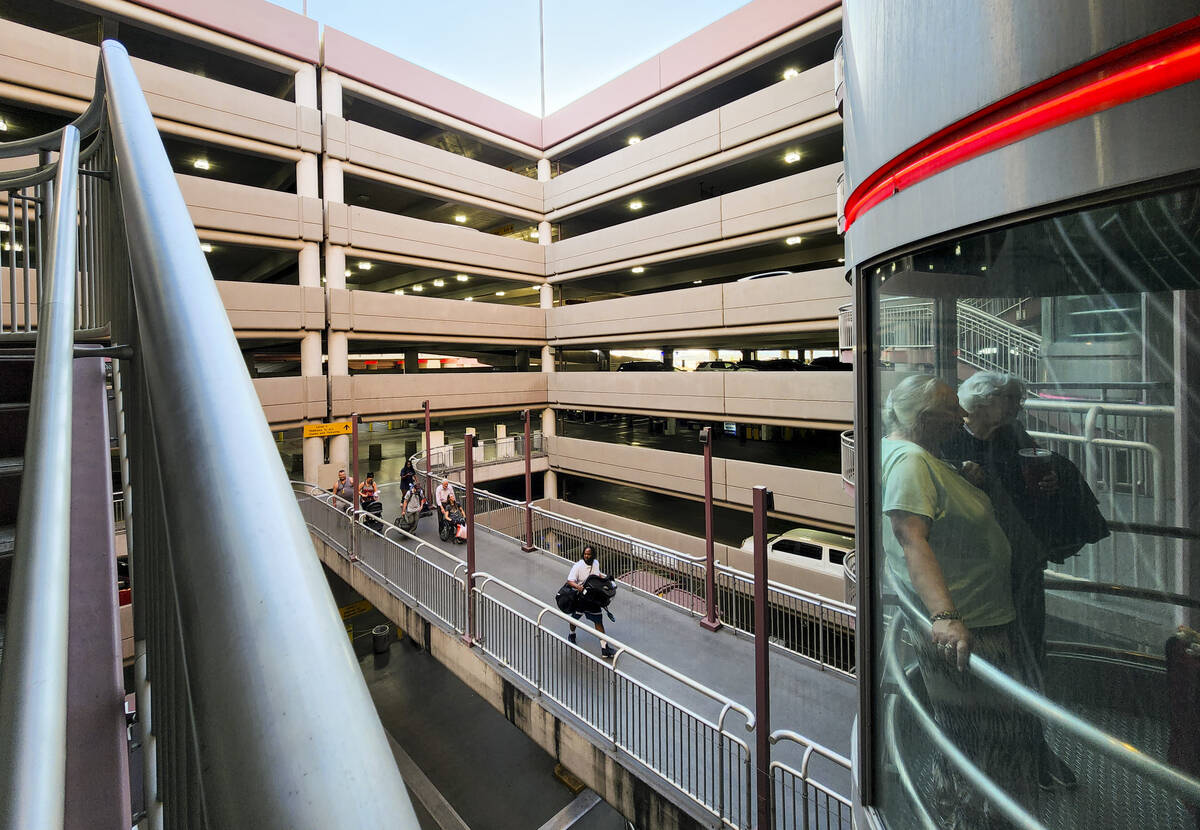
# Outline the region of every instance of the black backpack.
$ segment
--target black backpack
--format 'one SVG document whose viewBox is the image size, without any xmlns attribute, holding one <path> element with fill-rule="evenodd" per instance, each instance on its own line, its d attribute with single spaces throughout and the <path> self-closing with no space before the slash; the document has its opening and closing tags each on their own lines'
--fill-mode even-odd
<svg viewBox="0 0 1200 830">
<path fill-rule="evenodd" d="M 555 599 L 557 605 L 560 611 L 567 614 L 574 613 L 577 599 L 580 594 L 570 584 L 564 583 L 557 593 Z"/>
</svg>

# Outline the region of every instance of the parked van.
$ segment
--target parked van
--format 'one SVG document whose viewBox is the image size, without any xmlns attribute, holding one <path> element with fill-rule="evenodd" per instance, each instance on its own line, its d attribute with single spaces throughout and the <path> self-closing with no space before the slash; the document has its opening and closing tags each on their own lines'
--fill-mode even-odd
<svg viewBox="0 0 1200 830">
<path fill-rule="evenodd" d="M 767 538 L 767 551 L 772 580 L 797 587 L 808 592 L 843 601 L 847 597 L 844 565 L 846 556 L 854 549 L 854 538 L 840 534 L 804 528 L 795 528 Z M 753 536 L 744 540 L 741 546 L 742 551 L 753 553 Z"/>
</svg>

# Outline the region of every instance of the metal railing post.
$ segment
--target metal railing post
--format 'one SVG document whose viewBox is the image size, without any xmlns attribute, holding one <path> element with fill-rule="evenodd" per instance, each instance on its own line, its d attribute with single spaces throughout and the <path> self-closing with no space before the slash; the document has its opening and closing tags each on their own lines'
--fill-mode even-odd
<svg viewBox="0 0 1200 830">
<path fill-rule="evenodd" d="M 524 427 L 524 463 L 525 485 L 525 540 L 521 550 L 528 553 L 534 551 L 532 525 L 532 489 L 531 456 L 532 451 L 530 429 L 530 410 L 523 410 Z"/>
<path fill-rule="evenodd" d="M 756 775 L 757 827 L 761 830 L 773 828 L 772 807 L 772 792 L 770 772 L 770 699 L 769 654 L 770 619 L 768 607 L 768 583 L 766 525 L 772 494 L 765 486 L 757 485 L 753 490 L 754 604 L 754 629 L 756 696 L 755 714 L 756 726 Z"/>
<path fill-rule="evenodd" d="M 718 617 L 715 579 L 714 524 L 713 516 L 712 429 L 706 426 L 700 430 L 700 440 L 703 446 L 704 483 L 705 539 L 705 615 L 700 621 L 700 625 L 710 631 L 717 631 L 723 626 Z"/>
<path fill-rule="evenodd" d="M 466 577 L 467 613 L 467 629 L 463 640 L 472 645 L 476 639 L 476 605 L 472 595 L 476 570 L 475 541 L 474 458 L 475 435 L 468 433 L 465 437 L 465 492 L 464 497 L 466 517 L 467 547 Z"/>
<path fill-rule="evenodd" d="M 431 439 L 430 435 L 431 429 L 430 402 L 428 399 L 423 401 L 425 446 L 426 498 L 432 498 L 433 494 L 433 485 L 431 467 L 432 463 L 431 452 Z"/>
</svg>

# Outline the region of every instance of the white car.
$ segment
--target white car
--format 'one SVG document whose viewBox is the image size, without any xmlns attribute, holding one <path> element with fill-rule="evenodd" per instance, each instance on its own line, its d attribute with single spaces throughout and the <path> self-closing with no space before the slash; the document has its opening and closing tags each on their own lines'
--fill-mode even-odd
<svg viewBox="0 0 1200 830">
<path fill-rule="evenodd" d="M 772 570 L 770 578 L 828 598 L 844 601 L 847 595 L 844 564 L 845 558 L 854 548 L 854 538 L 840 534 L 804 528 L 795 528 L 767 538 L 768 561 Z M 742 541 L 741 550 L 753 554 L 753 536 Z"/>
</svg>

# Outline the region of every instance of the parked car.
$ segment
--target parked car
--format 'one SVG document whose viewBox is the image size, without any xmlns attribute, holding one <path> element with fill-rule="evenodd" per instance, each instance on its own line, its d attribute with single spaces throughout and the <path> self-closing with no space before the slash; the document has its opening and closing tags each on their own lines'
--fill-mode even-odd
<svg viewBox="0 0 1200 830">
<path fill-rule="evenodd" d="M 813 358 L 809 363 L 810 368 L 828 371 L 852 371 L 853 367 L 851 363 L 842 362 L 840 358 L 836 356 L 824 356 Z"/>
<path fill-rule="evenodd" d="M 629 361 L 618 365 L 617 372 L 662 372 L 673 371 L 673 369 L 660 361 Z"/>
<path fill-rule="evenodd" d="M 723 360 L 714 360 L 712 361 L 705 361 L 698 364 L 695 371 L 737 371 L 739 367 L 737 363 L 733 361 Z"/>
<path fill-rule="evenodd" d="M 775 359 L 771 360 L 743 360 L 738 365 L 739 369 L 750 369 L 760 371 L 807 371 L 811 368 L 801 360 L 787 359 Z"/>
</svg>

